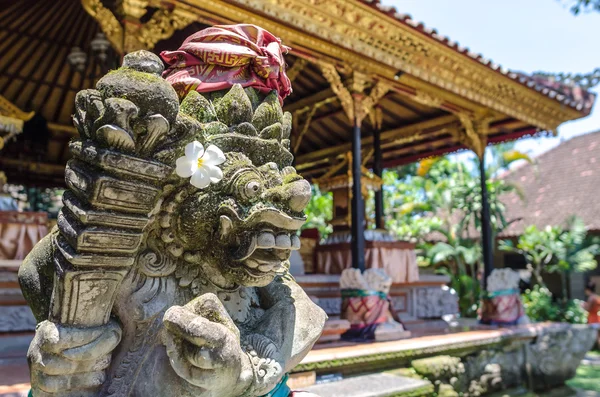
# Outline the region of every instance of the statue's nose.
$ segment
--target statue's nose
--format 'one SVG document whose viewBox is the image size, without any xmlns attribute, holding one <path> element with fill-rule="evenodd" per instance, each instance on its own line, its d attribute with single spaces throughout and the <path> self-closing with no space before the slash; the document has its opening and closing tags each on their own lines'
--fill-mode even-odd
<svg viewBox="0 0 600 397">
<path fill-rule="evenodd" d="M 307 180 L 302 179 L 288 183 L 281 187 L 268 190 L 265 194 L 265 199 L 275 203 L 285 204 L 292 212 L 301 212 L 306 208 L 311 196 L 311 187 Z"/>
</svg>

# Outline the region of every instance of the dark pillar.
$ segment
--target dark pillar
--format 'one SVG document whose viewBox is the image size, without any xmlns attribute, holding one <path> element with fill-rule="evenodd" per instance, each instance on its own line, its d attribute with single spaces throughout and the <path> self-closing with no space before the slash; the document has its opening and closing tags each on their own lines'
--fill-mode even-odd
<svg viewBox="0 0 600 397">
<path fill-rule="evenodd" d="M 354 123 L 352 141 L 352 169 L 353 182 L 352 189 L 351 212 L 352 253 L 352 267 L 365 271 L 365 250 L 364 227 L 364 202 L 361 190 L 361 178 L 362 174 L 361 163 L 361 129 L 359 121 L 355 119 Z"/>
<path fill-rule="evenodd" d="M 382 155 L 380 137 L 380 128 L 378 124 L 374 131 L 373 137 L 374 153 L 374 158 L 373 171 L 375 175 L 381 178 L 383 170 L 382 163 Z M 383 186 L 380 190 L 375 192 L 375 223 L 377 229 L 385 229 L 384 218 Z"/>
<path fill-rule="evenodd" d="M 482 204 L 481 213 L 481 228 L 482 248 L 484 268 L 483 277 L 483 285 L 484 289 L 487 289 L 487 278 L 493 270 L 493 246 L 491 225 L 490 216 L 490 211 L 486 181 L 487 180 L 485 170 L 485 149 L 480 159 L 480 172 L 481 194 L 481 200 Z"/>
</svg>

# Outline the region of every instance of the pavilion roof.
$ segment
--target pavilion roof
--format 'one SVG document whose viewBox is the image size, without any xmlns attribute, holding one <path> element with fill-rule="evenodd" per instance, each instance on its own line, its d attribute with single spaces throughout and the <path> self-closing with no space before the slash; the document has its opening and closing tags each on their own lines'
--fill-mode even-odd
<svg viewBox="0 0 600 397">
<path fill-rule="evenodd" d="M 35 112 L 25 123 L 22 133 L 17 140 L 7 144 L 0 156 L 0 169 L 6 172 L 9 181 L 16 183 L 26 183 L 52 185 L 62 185 L 64 181 L 64 165 L 70 156 L 67 146 L 69 140 L 77 134 L 71 120 L 74 109 L 75 95 L 81 90 L 95 87 L 96 82 L 112 65 L 101 65 L 98 59 L 91 54 L 90 42 L 101 30 L 96 20 L 85 11 L 79 0 L 46 1 L 32 0 L 0 0 L 0 52 L 0 93 L 4 101 L 28 113 Z M 74 47 L 80 47 L 87 56 L 84 71 L 79 71 L 69 64 L 67 58 Z"/>
<path fill-rule="evenodd" d="M 286 100 L 285 109 L 294 113 L 294 126 L 291 138 L 298 168 L 307 178 L 318 178 L 349 152 L 352 126 L 339 99 L 323 74 L 322 64 L 332 65 L 343 82 L 349 79 L 354 71 L 365 73 L 372 85 L 383 82 L 391 87 L 377 104 L 381 114 L 381 135 L 384 166 L 390 167 L 469 147 L 461 117 L 480 117 L 490 123 L 483 136 L 483 142 L 494 143 L 555 129 L 562 122 L 589 115 L 595 96 L 583 90 L 560 86 L 506 70 L 419 23 L 376 0 L 272 0 L 264 3 L 251 0 L 173 0 L 169 2 L 121 0 L 124 8 L 139 15 L 122 19 L 113 0 L 14 1 L 0 0 L 0 31 L 2 56 L 0 60 L 0 95 L 25 112 L 35 111 L 35 116 L 26 123 L 18 141 L 7 145 L 0 160 L 0 166 L 14 183 L 62 184 L 65 163 L 70 156 L 66 144 L 77 133 L 71 124 L 75 94 L 80 90 L 94 87 L 96 81 L 111 65 L 101 65 L 91 52 L 90 41 L 101 30 L 114 46 L 109 58 L 117 62 L 127 43 L 137 43 L 155 51 L 177 48 L 184 38 L 198 30 L 214 24 L 255 23 L 281 37 L 293 50 L 287 57 L 294 93 Z M 371 166 L 373 125 L 368 120 L 363 123 L 363 164 Z M 84 73 L 76 71 L 66 60 L 73 47 L 80 47 L 87 56 Z M 134 36 L 125 36 L 137 26 L 142 26 Z M 122 25 L 129 20 L 128 29 Z"/>
<path fill-rule="evenodd" d="M 384 5 L 380 0 L 359 0 L 362 2 L 410 27 L 468 57 L 502 74 L 507 77 L 560 102 L 581 111 L 588 111 L 592 108 L 596 95 L 576 86 L 563 85 L 539 76 L 531 76 L 524 73 L 508 69 L 479 53 L 474 52 L 467 47 L 461 45 L 447 36 L 439 34 L 436 29 L 428 27 L 422 22 L 414 19 L 408 14 L 400 13 L 395 6 Z"/>
</svg>

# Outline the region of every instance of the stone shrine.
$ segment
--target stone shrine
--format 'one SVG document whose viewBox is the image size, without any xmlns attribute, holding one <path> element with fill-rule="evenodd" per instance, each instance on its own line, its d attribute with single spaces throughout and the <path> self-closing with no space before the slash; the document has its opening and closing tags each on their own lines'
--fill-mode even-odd
<svg viewBox="0 0 600 397">
<path fill-rule="evenodd" d="M 163 62 L 150 52 L 140 51 L 126 55 L 121 68 L 102 77 L 95 90 L 84 90 L 77 95 L 74 122 L 81 137 L 70 144 L 74 159 L 69 162 L 65 175 L 68 188 L 56 228 L 42 240 L 24 261 L 19 273 L 22 290 L 39 324 L 28 353 L 33 396 L 177 396 L 186 397 L 288 396 L 285 375 L 305 357 L 319 336 L 327 316 L 307 296 L 288 273 L 290 252 L 299 248 L 297 232 L 305 220 L 303 211 L 310 198 L 310 185 L 293 169 L 289 143 L 292 115 L 281 110 L 282 99 L 291 91 L 282 54 L 286 49 L 275 36 L 251 24 L 208 28 L 189 37 L 177 51 L 160 54 L 170 66 L 163 75 Z"/>
</svg>

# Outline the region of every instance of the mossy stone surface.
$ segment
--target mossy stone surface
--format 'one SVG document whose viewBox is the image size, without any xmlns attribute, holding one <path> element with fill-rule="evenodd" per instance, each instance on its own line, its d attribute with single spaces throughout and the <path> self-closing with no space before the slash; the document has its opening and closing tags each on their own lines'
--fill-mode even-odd
<svg viewBox="0 0 600 397">
<path fill-rule="evenodd" d="M 219 120 L 225 124 L 231 126 L 250 121 L 252 118 L 252 104 L 246 93 L 240 84 L 235 84 L 219 101 L 214 103 L 215 110 Z"/>
<path fill-rule="evenodd" d="M 272 139 L 281 140 L 282 134 L 282 125 L 279 121 L 263 129 L 260 133 L 260 137 L 263 139 Z"/>
<path fill-rule="evenodd" d="M 143 50 L 138 51 L 134 52 L 124 55 L 122 67 L 129 68 L 142 72 L 154 74 L 160 76 L 164 70 L 164 65 L 160 58 L 155 54 L 151 52 Z"/>
<path fill-rule="evenodd" d="M 215 121 L 202 125 L 201 129 L 202 135 L 205 139 L 212 136 L 226 134 L 229 132 L 228 126 L 223 123 L 219 121 Z"/>
<path fill-rule="evenodd" d="M 217 121 L 217 115 L 210 101 L 197 91 L 190 91 L 181 103 L 180 108 L 181 112 L 192 117 L 202 123 L 207 123 Z"/>
<path fill-rule="evenodd" d="M 285 112 L 283 115 L 283 122 L 282 124 L 283 128 L 282 139 L 289 139 L 290 135 L 291 135 L 292 123 L 292 114 L 289 112 Z"/>
<path fill-rule="evenodd" d="M 159 76 L 149 73 L 141 72 L 131 68 L 123 68 L 110 72 L 98 81 L 96 88 L 101 94 L 104 99 L 111 98 L 119 98 L 126 99 L 137 105 L 140 110 L 140 116 L 156 114 L 161 114 L 168 120 L 170 124 L 174 123 L 179 109 L 179 100 L 177 94 L 170 84 Z"/>
<path fill-rule="evenodd" d="M 236 133 L 252 137 L 257 137 L 258 133 L 256 129 L 251 123 L 247 122 L 244 122 L 234 127 L 233 130 Z"/>
<path fill-rule="evenodd" d="M 21 289 L 38 323 L 48 318 L 53 287 L 54 273 L 53 255 L 54 251 L 52 240 L 58 235 L 58 229 L 55 227 L 51 232 L 36 244 L 32 250 L 23 261 L 19 269 L 19 281 Z"/>
<path fill-rule="evenodd" d="M 273 90 L 257 108 L 252 118 L 252 123 L 258 131 L 260 131 L 276 123 L 283 123 L 283 112 L 277 95 Z"/>
</svg>

